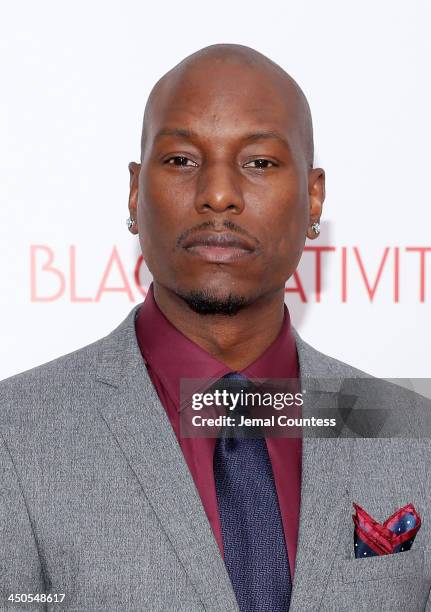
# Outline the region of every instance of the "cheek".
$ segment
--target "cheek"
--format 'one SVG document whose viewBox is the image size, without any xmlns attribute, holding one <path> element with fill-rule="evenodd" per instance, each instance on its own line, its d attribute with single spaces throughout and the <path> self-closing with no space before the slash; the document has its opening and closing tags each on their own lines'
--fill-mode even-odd
<svg viewBox="0 0 431 612">
<path fill-rule="evenodd" d="M 262 199 L 258 206 L 256 199 L 256 222 L 262 229 L 261 235 L 265 243 L 268 255 L 274 265 L 278 260 L 283 266 L 288 262 L 295 262 L 299 259 L 304 245 L 308 221 L 308 190 L 305 181 L 301 181 L 291 177 L 291 180 L 286 181 L 272 192 L 271 198 Z"/>
<path fill-rule="evenodd" d="M 276 228 L 276 233 L 273 238 L 272 264 L 274 268 L 278 268 L 283 277 L 291 275 L 297 267 L 303 251 L 305 240 L 306 225 L 304 222 L 304 216 L 301 208 L 296 215 L 292 215 L 292 211 L 280 218 Z"/>
<path fill-rule="evenodd" d="M 157 181 L 149 179 L 144 182 L 138 203 L 138 219 L 141 238 L 144 242 L 145 249 L 151 248 L 152 250 L 169 243 L 178 225 L 178 206 L 172 203 L 176 201 L 168 189 L 162 190 Z"/>
<path fill-rule="evenodd" d="M 157 177 L 149 176 L 143 182 L 138 203 L 138 218 L 141 250 L 148 267 L 153 274 L 162 277 L 169 271 L 177 267 L 177 257 L 176 244 L 179 236 L 187 227 L 186 222 L 190 214 L 188 200 L 188 194 L 172 185 L 166 184 L 166 180 L 160 181 Z"/>
<path fill-rule="evenodd" d="M 160 229 L 161 228 L 169 234 L 175 233 L 184 222 L 184 216 L 187 210 L 190 210 L 190 205 L 193 201 L 193 190 L 191 185 L 178 184 L 178 182 L 167 178 L 165 173 L 159 172 L 148 172 L 143 181 L 141 193 L 140 205 L 143 219 L 149 226 Z"/>
<path fill-rule="evenodd" d="M 280 245 L 284 252 L 288 251 L 294 254 L 299 248 L 301 251 L 305 240 L 308 218 L 308 212 L 306 204 L 300 200 L 287 207 L 278 220 L 278 224 L 280 228 Z"/>
</svg>

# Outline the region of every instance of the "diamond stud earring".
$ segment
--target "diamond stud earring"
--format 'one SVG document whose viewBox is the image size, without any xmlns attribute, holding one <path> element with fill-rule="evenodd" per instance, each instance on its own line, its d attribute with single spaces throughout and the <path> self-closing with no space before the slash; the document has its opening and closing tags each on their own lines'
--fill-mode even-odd
<svg viewBox="0 0 431 612">
<path fill-rule="evenodd" d="M 318 222 L 314 222 L 311 226 L 311 228 L 313 232 L 316 236 L 320 234 L 320 224 Z"/>
<path fill-rule="evenodd" d="M 136 221 L 131 217 L 129 217 L 126 221 L 127 226 L 130 231 L 132 228 L 136 223 Z"/>
</svg>

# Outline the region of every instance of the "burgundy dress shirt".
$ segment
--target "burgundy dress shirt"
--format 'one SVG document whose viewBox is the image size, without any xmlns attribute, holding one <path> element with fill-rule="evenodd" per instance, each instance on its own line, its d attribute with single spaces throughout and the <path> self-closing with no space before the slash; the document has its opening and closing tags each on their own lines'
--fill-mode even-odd
<svg viewBox="0 0 431 612">
<path fill-rule="evenodd" d="M 219 548 L 223 556 L 223 542 L 213 472 L 213 460 L 216 438 L 184 438 L 180 436 L 180 379 L 185 378 L 220 378 L 232 370 L 185 336 L 168 321 L 155 303 L 152 286 L 139 310 L 136 320 L 136 335 L 148 372 L 175 433 L 196 486 Z M 266 441 L 273 471 L 282 519 L 291 573 L 293 579 L 297 544 L 300 502 L 302 444 L 301 438 L 267 437 Z M 295 341 L 291 328 L 289 313 L 285 306 L 284 321 L 277 338 L 259 358 L 240 372 L 248 378 L 298 378 L 299 368 Z"/>
</svg>

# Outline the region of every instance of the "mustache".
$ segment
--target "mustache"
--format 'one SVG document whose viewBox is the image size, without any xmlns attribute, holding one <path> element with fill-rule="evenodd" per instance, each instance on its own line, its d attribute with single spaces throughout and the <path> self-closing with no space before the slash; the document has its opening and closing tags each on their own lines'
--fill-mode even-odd
<svg viewBox="0 0 431 612">
<path fill-rule="evenodd" d="M 219 231 L 223 228 L 247 237 L 253 241 L 257 248 L 260 244 L 260 241 L 246 230 L 240 226 L 229 220 L 224 220 L 221 225 L 217 224 L 212 220 L 208 220 L 198 225 L 188 229 L 181 233 L 176 242 L 176 247 L 181 247 L 185 240 L 192 234 L 200 231 L 213 229 L 215 231 Z"/>
</svg>

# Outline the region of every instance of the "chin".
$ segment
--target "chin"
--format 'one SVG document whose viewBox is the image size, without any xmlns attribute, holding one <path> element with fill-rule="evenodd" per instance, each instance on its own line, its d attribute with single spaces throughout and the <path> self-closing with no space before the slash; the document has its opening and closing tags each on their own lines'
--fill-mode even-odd
<svg viewBox="0 0 431 612">
<path fill-rule="evenodd" d="M 189 307 L 192 310 L 198 314 L 205 315 L 215 315 L 234 316 L 244 308 L 251 304 L 253 300 L 251 300 L 246 296 L 238 292 L 227 292 L 225 288 L 215 291 L 210 288 L 198 288 L 196 289 L 180 290 L 175 292 Z"/>
</svg>

